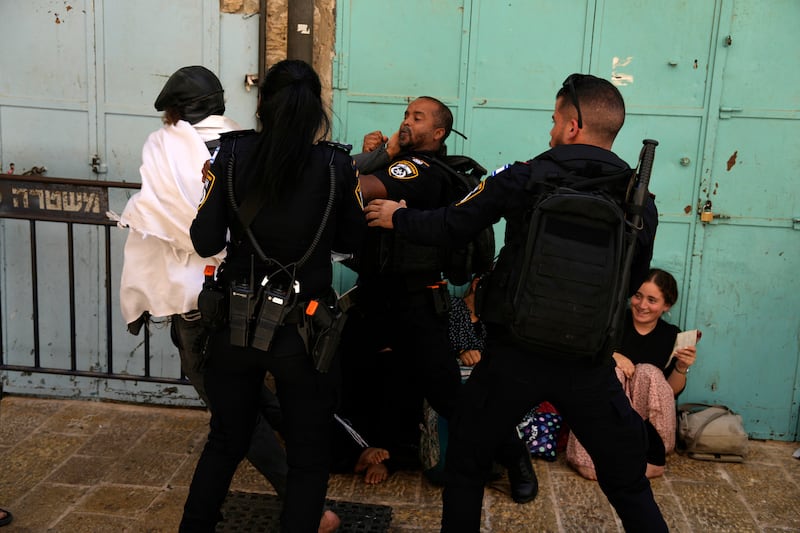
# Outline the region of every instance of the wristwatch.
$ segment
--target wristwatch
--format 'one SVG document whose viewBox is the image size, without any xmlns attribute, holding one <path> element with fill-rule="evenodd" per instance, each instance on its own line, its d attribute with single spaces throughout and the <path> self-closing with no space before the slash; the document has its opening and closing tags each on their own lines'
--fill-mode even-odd
<svg viewBox="0 0 800 533">
<path fill-rule="evenodd" d="M 676 364 L 674 368 L 674 370 L 680 374 L 685 375 L 689 373 L 690 369 L 690 367 L 687 367 L 685 371 L 681 371 Z"/>
</svg>

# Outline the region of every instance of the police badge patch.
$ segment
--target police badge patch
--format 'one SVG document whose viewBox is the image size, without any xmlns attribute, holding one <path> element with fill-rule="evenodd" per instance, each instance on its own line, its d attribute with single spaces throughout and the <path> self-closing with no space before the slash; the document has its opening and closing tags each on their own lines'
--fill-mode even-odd
<svg viewBox="0 0 800 533">
<path fill-rule="evenodd" d="M 388 168 L 388 172 L 390 176 L 396 179 L 411 179 L 415 178 L 419 175 L 417 167 L 412 162 L 405 160 L 401 160 L 391 164 Z"/>
</svg>

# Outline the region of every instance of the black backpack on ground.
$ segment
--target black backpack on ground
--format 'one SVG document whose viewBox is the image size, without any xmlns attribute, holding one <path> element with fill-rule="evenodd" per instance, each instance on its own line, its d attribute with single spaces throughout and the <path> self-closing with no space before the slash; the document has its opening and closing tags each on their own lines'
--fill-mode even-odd
<svg viewBox="0 0 800 533">
<path fill-rule="evenodd" d="M 476 303 L 481 319 L 507 326 L 512 338 L 519 346 L 536 353 L 565 358 L 592 358 L 610 352 L 621 328 L 631 267 L 657 141 L 645 140 L 638 171 L 630 170 L 597 178 L 579 179 L 572 172 L 538 181 L 531 180 L 528 186 L 537 193 L 537 200 L 530 212 L 522 250 L 505 261 L 502 253 L 496 268 L 479 286 Z M 627 193 L 611 194 L 627 188 Z"/>
</svg>

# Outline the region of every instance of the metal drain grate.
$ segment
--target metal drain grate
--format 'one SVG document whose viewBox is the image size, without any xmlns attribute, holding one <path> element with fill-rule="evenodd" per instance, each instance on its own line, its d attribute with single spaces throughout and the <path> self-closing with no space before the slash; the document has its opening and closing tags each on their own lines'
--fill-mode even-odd
<svg viewBox="0 0 800 533">
<path fill-rule="evenodd" d="M 266 533 L 278 532 L 281 507 L 281 502 L 275 495 L 232 491 L 228 494 L 222 509 L 225 520 L 219 523 L 216 529 L 217 533 L 238 533 L 243 532 Z M 340 533 L 383 533 L 388 530 L 392 517 L 392 508 L 387 506 L 335 500 L 327 500 L 327 504 L 341 519 Z"/>
</svg>

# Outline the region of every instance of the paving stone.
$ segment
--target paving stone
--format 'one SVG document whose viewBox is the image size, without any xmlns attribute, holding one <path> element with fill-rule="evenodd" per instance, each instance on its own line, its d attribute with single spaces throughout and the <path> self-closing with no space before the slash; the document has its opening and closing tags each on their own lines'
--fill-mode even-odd
<svg viewBox="0 0 800 533">
<path fill-rule="evenodd" d="M 0 506 L 10 508 L 16 517 L 7 533 L 51 531 L 62 532 L 171 532 L 177 530 L 191 478 L 207 434 L 208 413 L 203 410 L 69 400 L 5 397 L 0 404 Z M 795 503 L 800 501 L 800 461 L 791 457 L 799 443 L 752 440 L 745 463 L 737 464 L 699 461 L 675 454 L 669 456 L 665 476 L 650 481 L 657 501 L 672 532 L 731 531 L 800 532 L 800 514 Z M 482 515 L 482 532 L 553 531 L 564 533 L 589 531 L 622 532 L 621 524 L 596 483 L 577 476 L 560 455 L 555 463 L 534 459 L 541 492 L 535 501 L 521 506 L 509 498 L 510 487 L 505 477 L 486 490 Z M 338 500 L 393 508 L 389 533 L 426 533 L 439 531 L 441 518 L 441 488 L 429 483 L 418 470 L 393 473 L 387 482 L 376 486 L 366 485 L 361 475 L 337 474 L 330 477 L 328 496 Z M 262 476 L 245 460 L 236 472 L 232 486 L 234 492 L 253 494 L 256 499 L 275 498 Z"/>
<path fill-rule="evenodd" d="M 200 456 L 200 450 L 195 450 L 192 454 L 184 456 L 181 461 L 172 477 L 169 480 L 169 484 L 176 487 L 181 486 L 188 488 L 191 483 L 196 466 Z"/>
<path fill-rule="evenodd" d="M 120 457 L 111 468 L 103 480 L 110 483 L 127 484 L 151 486 L 164 486 L 166 482 L 172 478 L 182 462 L 183 456 L 176 454 L 162 453 L 157 450 L 137 450 Z"/>
<path fill-rule="evenodd" d="M 726 482 L 721 483 L 703 482 L 689 482 L 679 481 L 673 483 L 692 531 L 705 532 L 715 531 L 728 532 L 740 531 L 745 532 L 751 532 L 759 529 L 736 489 Z"/>
<path fill-rule="evenodd" d="M 103 514 L 95 514 L 79 512 L 71 512 L 51 528 L 47 533 L 97 533 L 104 532 L 127 533 L 139 533 L 145 530 L 143 522 L 123 517 L 119 517 Z"/>
<path fill-rule="evenodd" d="M 43 431 L 75 435 L 93 435 L 101 428 L 112 423 L 120 415 L 99 402 L 85 402 L 85 405 L 68 404 L 63 408 L 54 413 L 39 429 Z"/>
<path fill-rule="evenodd" d="M 37 433 L 35 432 L 26 439 L 11 449 L 7 457 L 3 458 L 0 470 L 0 496 L 13 499 L 26 493 L 60 467 L 81 445 L 85 439 L 81 437 L 56 434 L 47 432 Z"/>
<path fill-rule="evenodd" d="M 85 496 L 76 506 L 77 511 L 135 518 L 144 513 L 160 493 L 160 489 L 148 487 L 141 487 L 103 484 L 96 487 Z"/>
<path fill-rule="evenodd" d="M 102 480 L 113 463 L 113 458 L 75 455 L 74 455 L 68 459 L 49 476 L 46 480 L 52 483 L 59 483 L 73 485 L 80 485 L 84 486 L 98 484 Z"/>
<path fill-rule="evenodd" d="M 36 532 L 45 531 L 62 517 L 66 511 L 74 508 L 75 503 L 85 495 L 89 488 L 45 483 L 40 483 L 22 497 L 14 501 L 4 500 L 4 507 L 12 510 L 14 517 L 12 525 L 7 528 L 9 533 L 13 531 L 27 531 Z M 8 495 L 4 494 L 4 498 Z"/>
<path fill-rule="evenodd" d="M 553 481 L 554 501 L 559 510 L 559 518 L 565 531 L 597 531 L 608 532 L 621 530 L 617 524 L 616 515 L 596 482 L 584 479 L 574 473 L 559 473 L 552 476 Z"/>
<path fill-rule="evenodd" d="M 30 402 L 23 398 L 5 397 L 0 402 L 0 441 L 5 445 L 13 445 L 28 437 L 34 431 L 47 421 L 53 414 L 64 407 L 63 403 L 53 400 L 41 400 Z"/>
<path fill-rule="evenodd" d="M 169 487 L 165 490 L 162 490 L 147 510 L 143 519 L 145 530 L 149 533 L 174 533 L 178 528 L 182 514 L 182 510 L 188 494 L 188 488 L 182 487 Z"/>
<path fill-rule="evenodd" d="M 109 426 L 102 427 L 88 439 L 84 445 L 79 451 L 82 455 L 113 457 L 119 457 L 129 452 L 142 435 L 142 429 L 139 424 L 133 421 L 128 422 L 122 421 Z"/>
<path fill-rule="evenodd" d="M 369 485 L 365 483 L 356 483 L 353 488 L 353 494 L 352 498 L 356 501 L 367 501 L 375 503 L 382 503 L 394 501 L 402 501 L 410 503 L 418 503 L 419 487 L 421 482 L 419 474 L 405 471 L 397 471 L 388 478 L 385 482 L 375 485 Z"/>
</svg>

